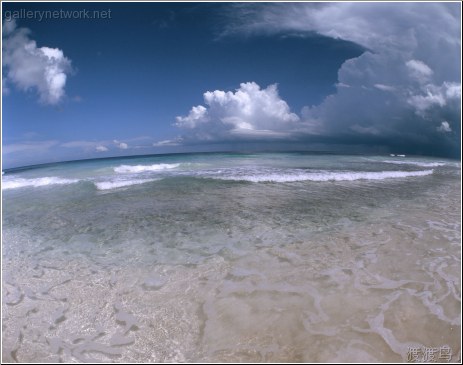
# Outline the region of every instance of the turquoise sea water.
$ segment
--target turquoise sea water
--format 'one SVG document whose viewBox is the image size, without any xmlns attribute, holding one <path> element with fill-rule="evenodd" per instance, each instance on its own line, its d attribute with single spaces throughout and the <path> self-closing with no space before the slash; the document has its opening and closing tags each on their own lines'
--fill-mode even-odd
<svg viewBox="0 0 463 365">
<path fill-rule="evenodd" d="M 461 165 L 456 161 L 421 157 L 371 156 L 348 156 L 298 153 L 218 154 L 187 154 L 76 161 L 5 171 L 2 177 L 3 211 L 3 361 L 49 361 L 371 361 L 406 361 L 409 348 L 450 348 L 456 361 L 460 353 Z"/>
</svg>

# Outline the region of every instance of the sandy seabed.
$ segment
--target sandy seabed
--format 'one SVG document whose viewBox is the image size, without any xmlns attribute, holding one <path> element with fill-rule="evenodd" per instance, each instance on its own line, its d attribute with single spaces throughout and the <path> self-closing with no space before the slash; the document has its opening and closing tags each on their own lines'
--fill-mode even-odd
<svg viewBox="0 0 463 365">
<path fill-rule="evenodd" d="M 243 205 L 241 213 L 203 216 L 199 212 L 182 222 L 160 222 L 159 228 L 151 228 L 149 221 L 142 221 L 136 230 L 122 234 L 116 245 L 101 241 L 96 228 L 74 234 L 64 242 L 33 235 L 31 226 L 3 225 L 3 321 L 2 362 L 11 362 L 391 362 L 422 361 L 424 356 L 435 356 L 428 361 L 459 362 L 461 357 L 461 282 L 461 247 L 460 184 L 453 182 L 421 192 L 416 199 L 392 199 L 378 206 L 362 208 L 367 220 L 346 216 L 329 223 L 329 229 L 309 227 L 296 214 L 289 220 L 270 208 L 276 203 L 268 202 L 269 210 L 254 212 L 253 219 L 261 214 L 272 219 L 250 220 Z M 50 213 L 44 220 L 56 231 L 70 224 L 65 214 Z M 119 226 L 131 218 L 125 213 L 109 213 L 104 219 L 113 219 Z M 218 222 L 209 229 L 199 228 L 194 219 L 212 222 L 215 216 Z M 251 189 L 251 185 L 237 185 L 236 193 Z M 253 192 L 254 197 L 259 191 L 273 189 L 272 185 L 266 185 Z M 221 243 L 216 245 L 201 245 L 207 240 Z M 101 198 L 117 201 L 116 196 L 105 195 Z M 194 229 L 201 229 L 201 234 L 192 234 Z M 204 201 L 199 197 L 195 207 Z"/>
</svg>

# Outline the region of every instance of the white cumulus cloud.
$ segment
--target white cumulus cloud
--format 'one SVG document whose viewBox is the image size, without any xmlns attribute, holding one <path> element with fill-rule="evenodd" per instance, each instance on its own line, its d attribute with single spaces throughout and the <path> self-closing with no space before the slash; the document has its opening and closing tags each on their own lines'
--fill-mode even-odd
<svg viewBox="0 0 463 365">
<path fill-rule="evenodd" d="M 202 140 L 251 139 L 272 138 L 278 138 L 285 135 L 295 127 L 300 118 L 296 114 L 291 112 L 287 103 L 279 96 L 276 83 L 263 89 L 255 82 L 241 83 L 236 92 L 219 90 L 208 91 L 203 94 L 205 106 L 201 105 L 192 107 L 188 115 L 177 117 L 175 125 L 187 132 L 186 138 Z"/>
<path fill-rule="evenodd" d="M 108 151 L 108 148 L 104 146 L 100 145 L 99 146 L 95 146 L 97 147 L 95 148 L 97 152 L 104 152 Z"/>
<path fill-rule="evenodd" d="M 63 55 L 63 51 L 57 48 L 43 47 L 38 47 L 35 41 L 30 39 L 30 31 L 26 28 L 17 28 L 14 21 L 5 21 L 3 28 L 2 65 L 5 69 L 4 76 L 7 87 L 11 84 L 21 91 L 28 91 L 34 88 L 38 93 L 40 102 L 51 105 L 59 103 L 63 98 L 65 94 L 65 88 L 67 77 L 71 70 L 71 61 Z"/>
<path fill-rule="evenodd" d="M 424 115 L 427 110 L 433 107 L 445 107 L 449 102 L 456 101 L 458 102 L 461 98 L 461 85 L 454 82 L 444 82 L 440 87 L 432 84 L 425 85 L 418 93 L 410 96 L 407 101 L 411 105 L 413 106 L 417 114 Z"/>
<path fill-rule="evenodd" d="M 448 122 L 447 121 L 443 121 L 439 127 L 436 129 L 440 132 L 450 132 L 452 131 Z"/>
<path fill-rule="evenodd" d="M 128 149 L 128 144 L 117 140 L 113 140 L 113 143 L 120 149 Z"/>
<path fill-rule="evenodd" d="M 433 73 L 433 72 L 429 66 L 428 66 L 423 62 L 419 60 L 410 60 L 406 62 L 406 66 L 407 66 L 412 76 L 421 82 L 425 82 L 429 80 Z"/>
</svg>

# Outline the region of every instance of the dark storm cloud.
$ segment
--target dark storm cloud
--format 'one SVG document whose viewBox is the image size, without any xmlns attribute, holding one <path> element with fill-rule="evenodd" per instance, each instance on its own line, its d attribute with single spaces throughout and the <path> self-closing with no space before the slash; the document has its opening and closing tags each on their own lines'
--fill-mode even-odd
<svg viewBox="0 0 463 365">
<path fill-rule="evenodd" d="M 330 37 L 355 43 L 367 49 L 361 56 L 345 61 L 338 71 L 337 92 L 329 96 L 319 105 L 306 107 L 297 115 L 287 107 L 292 101 L 280 99 L 275 85 L 272 95 L 264 95 L 267 85 L 256 85 L 255 92 L 244 95 L 241 89 L 231 92 L 216 90 L 211 93 L 222 98 L 206 99 L 204 104 L 193 108 L 188 115 L 177 118 L 177 126 L 182 128 L 184 141 L 213 140 L 294 141 L 386 146 L 392 151 L 451 156 L 459 156 L 461 127 L 461 74 L 460 4 L 452 3 L 329 3 L 318 5 L 317 4 L 240 4 L 229 13 L 229 21 L 222 36 L 285 35 L 303 35 Z M 275 103 L 285 108 L 271 110 Z"/>
</svg>

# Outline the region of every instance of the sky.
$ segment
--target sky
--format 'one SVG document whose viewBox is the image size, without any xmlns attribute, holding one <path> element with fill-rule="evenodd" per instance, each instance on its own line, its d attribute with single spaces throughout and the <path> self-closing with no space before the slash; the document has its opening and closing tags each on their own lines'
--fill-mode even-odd
<svg viewBox="0 0 463 365">
<path fill-rule="evenodd" d="M 350 153 L 400 153 L 460 158 L 461 143 L 461 3 L 103 3 L 2 3 L 2 163 L 5 168 L 60 161 L 113 156 L 202 151 L 248 151 L 311 150 Z"/>
</svg>

